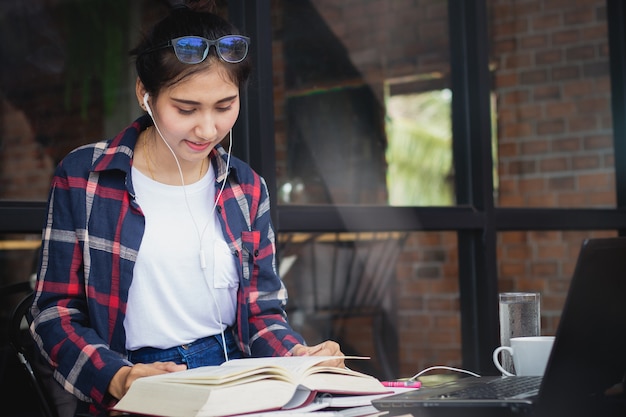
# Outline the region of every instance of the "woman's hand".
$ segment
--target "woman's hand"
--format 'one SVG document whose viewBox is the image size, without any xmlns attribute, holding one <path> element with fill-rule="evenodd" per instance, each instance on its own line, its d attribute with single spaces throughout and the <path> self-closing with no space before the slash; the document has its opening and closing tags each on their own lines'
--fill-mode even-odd
<svg viewBox="0 0 626 417">
<path fill-rule="evenodd" d="M 144 364 L 136 364 L 132 366 L 124 366 L 114 375 L 109 385 L 108 392 L 117 399 L 121 399 L 123 395 L 127 392 L 132 382 L 141 377 L 142 377 L 180 371 L 187 369 L 187 366 L 183 364 L 179 365 L 173 362 L 154 362 L 156 363 Z"/>
<path fill-rule="evenodd" d="M 343 358 L 344 354 L 341 352 L 339 344 L 329 340 L 317 345 L 311 346 L 306 346 L 299 344 L 295 346 L 292 351 L 294 356 L 337 356 L 337 360 L 331 360 L 319 363 L 319 365 L 341 367 L 345 367 L 344 359 Z"/>
</svg>

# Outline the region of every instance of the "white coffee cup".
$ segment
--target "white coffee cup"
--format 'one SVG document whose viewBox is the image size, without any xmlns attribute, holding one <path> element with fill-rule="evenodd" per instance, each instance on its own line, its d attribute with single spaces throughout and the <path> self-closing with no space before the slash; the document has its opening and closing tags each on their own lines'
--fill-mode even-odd
<svg viewBox="0 0 626 417">
<path fill-rule="evenodd" d="M 499 358 L 500 352 L 507 351 L 513 358 L 513 365 L 518 376 L 543 376 L 554 341 L 554 336 L 532 336 L 530 337 L 519 337 L 510 339 L 511 346 L 501 346 L 495 349 L 493 353 L 493 361 L 497 369 L 505 376 L 512 376 L 514 375 L 503 368 Z"/>
</svg>

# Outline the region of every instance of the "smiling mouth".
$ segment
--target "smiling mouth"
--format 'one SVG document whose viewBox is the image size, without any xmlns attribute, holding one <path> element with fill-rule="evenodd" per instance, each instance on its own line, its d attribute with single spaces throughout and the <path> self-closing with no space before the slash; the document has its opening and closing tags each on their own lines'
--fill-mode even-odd
<svg viewBox="0 0 626 417">
<path fill-rule="evenodd" d="M 204 150 L 208 147 L 209 147 L 211 143 L 210 141 L 198 143 L 190 141 L 187 141 L 188 146 L 194 150 L 200 151 Z"/>
</svg>

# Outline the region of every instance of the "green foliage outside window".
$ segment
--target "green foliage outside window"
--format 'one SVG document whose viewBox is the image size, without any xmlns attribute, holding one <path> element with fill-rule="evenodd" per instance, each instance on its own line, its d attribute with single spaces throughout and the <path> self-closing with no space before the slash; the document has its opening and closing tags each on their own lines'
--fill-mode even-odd
<svg viewBox="0 0 626 417">
<path fill-rule="evenodd" d="M 388 141 L 386 156 L 388 165 L 387 176 L 387 185 L 389 193 L 389 204 L 395 206 L 448 206 L 454 204 L 454 190 L 451 139 L 451 94 L 449 90 L 440 90 L 423 93 L 393 96 L 387 98 L 386 130 Z"/>
</svg>

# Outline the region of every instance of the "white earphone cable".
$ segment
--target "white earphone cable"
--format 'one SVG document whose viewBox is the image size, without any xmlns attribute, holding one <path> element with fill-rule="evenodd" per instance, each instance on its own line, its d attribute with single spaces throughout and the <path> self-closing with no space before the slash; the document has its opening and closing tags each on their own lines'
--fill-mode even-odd
<svg viewBox="0 0 626 417">
<path fill-rule="evenodd" d="M 430 367 L 425 369 L 419 372 L 410 378 L 408 379 L 411 381 L 415 380 L 420 376 L 432 370 L 448 370 L 463 373 L 465 373 L 475 377 L 480 377 L 482 376 L 478 374 L 468 370 L 453 367 L 445 366 L 432 366 Z"/>
<path fill-rule="evenodd" d="M 201 233 L 190 206 L 183 174 L 181 166 L 175 153 L 169 144 L 165 139 L 158 126 L 147 101 L 148 95 L 144 96 L 144 102 L 147 111 L 151 118 L 159 136 L 167 147 L 174 158 L 179 172 L 186 206 L 196 230 L 200 246 L 200 251 L 199 253 L 201 270 L 207 280 L 206 260 L 203 247 L 203 238 L 209 224 L 213 221 L 213 217 L 220 198 L 227 182 L 227 175 L 229 167 L 232 148 L 232 127 L 229 132 L 229 146 L 227 155 L 226 174 L 216 198 L 210 213 L 209 218 Z M 221 315 L 220 305 L 210 285 L 209 290 L 215 304 L 218 315 L 221 336 L 225 360 L 229 361 L 225 338 L 223 321 Z"/>
</svg>

